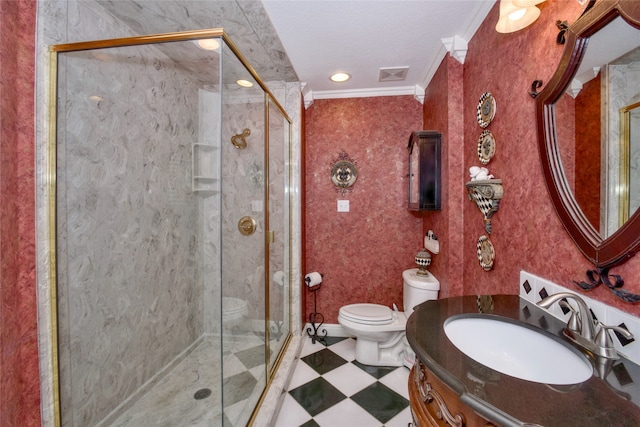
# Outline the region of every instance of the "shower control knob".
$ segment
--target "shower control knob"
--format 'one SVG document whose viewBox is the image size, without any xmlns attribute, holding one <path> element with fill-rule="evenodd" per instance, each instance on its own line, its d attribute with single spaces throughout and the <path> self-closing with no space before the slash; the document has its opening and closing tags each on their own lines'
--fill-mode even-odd
<svg viewBox="0 0 640 427">
<path fill-rule="evenodd" d="M 241 234 L 247 236 L 252 235 L 256 231 L 257 225 L 255 219 L 249 216 L 245 216 L 239 219 L 238 228 Z"/>
</svg>

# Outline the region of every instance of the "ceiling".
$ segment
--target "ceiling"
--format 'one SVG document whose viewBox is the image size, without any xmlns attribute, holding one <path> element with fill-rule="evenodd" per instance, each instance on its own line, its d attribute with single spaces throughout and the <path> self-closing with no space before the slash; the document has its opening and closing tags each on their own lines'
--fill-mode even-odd
<svg viewBox="0 0 640 427">
<path fill-rule="evenodd" d="M 300 80 L 306 84 L 304 88 L 305 102 L 309 103 L 311 99 L 410 94 L 420 96 L 420 90 L 426 87 L 448 50 L 463 63 L 466 45 L 494 5 L 494 0 L 262 0 L 265 9 Z M 348 82 L 336 83 L 329 80 L 329 76 L 338 71 L 349 73 L 352 77 Z M 408 67 L 405 80 L 394 80 L 397 74 L 395 68 Z M 380 68 L 392 68 L 383 75 L 388 78 L 379 82 Z"/>
</svg>

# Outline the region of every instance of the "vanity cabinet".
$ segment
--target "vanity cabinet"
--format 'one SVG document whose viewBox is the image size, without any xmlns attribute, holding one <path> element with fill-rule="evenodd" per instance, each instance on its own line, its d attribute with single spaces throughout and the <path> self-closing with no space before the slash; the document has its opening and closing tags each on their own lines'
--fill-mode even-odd
<svg viewBox="0 0 640 427">
<path fill-rule="evenodd" d="M 417 357 L 416 361 L 410 373 L 408 382 L 411 411 L 413 419 L 413 427 L 497 427 L 496 425 L 479 416 L 472 409 L 460 402 L 459 396 L 432 373 Z"/>
<path fill-rule="evenodd" d="M 454 426 L 477 427 L 567 426 L 596 427 L 610 426 L 638 427 L 640 418 L 640 366 L 621 356 L 608 371 L 599 365 L 591 377 L 578 384 L 555 386 L 517 378 L 483 365 L 461 352 L 446 335 L 444 325 L 454 316 L 497 316 L 516 323 L 527 324 L 532 330 L 543 329 L 564 341 L 563 330 L 566 324 L 532 302 L 515 295 L 469 295 L 427 301 L 415 307 L 406 324 L 406 337 L 417 358 L 408 380 L 408 391 L 414 422 L 412 427 Z M 544 396 L 544 404 L 538 404 L 540 396 Z"/>
</svg>

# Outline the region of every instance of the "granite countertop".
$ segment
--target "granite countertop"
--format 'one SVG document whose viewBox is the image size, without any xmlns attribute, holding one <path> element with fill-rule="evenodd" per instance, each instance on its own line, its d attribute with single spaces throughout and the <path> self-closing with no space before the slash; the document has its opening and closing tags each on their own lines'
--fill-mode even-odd
<svg viewBox="0 0 640 427">
<path fill-rule="evenodd" d="M 565 339 L 562 333 L 565 325 L 561 321 L 537 306 L 515 295 L 495 295 L 491 296 L 464 296 L 426 302 L 417 306 L 407 323 L 407 339 L 420 360 L 444 382 L 460 396 L 460 400 L 486 419 L 500 426 L 543 426 L 547 427 L 564 426 L 596 427 L 613 426 L 640 426 L 640 367 L 624 358 L 615 361 L 605 370 L 604 379 L 600 379 L 595 368 L 593 377 L 582 383 L 573 385 L 548 385 L 518 379 L 491 369 L 474 361 L 458 350 L 446 337 L 443 326 L 448 317 L 468 313 L 485 313 L 522 321 Z"/>
</svg>

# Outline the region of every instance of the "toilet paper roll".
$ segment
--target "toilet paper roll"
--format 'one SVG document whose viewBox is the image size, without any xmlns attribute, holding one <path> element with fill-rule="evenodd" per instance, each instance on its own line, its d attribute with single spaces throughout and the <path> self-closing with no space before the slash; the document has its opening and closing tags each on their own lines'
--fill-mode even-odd
<svg viewBox="0 0 640 427">
<path fill-rule="evenodd" d="M 308 287 L 311 287 L 316 286 L 322 283 L 322 276 L 320 273 L 316 272 L 311 272 L 313 273 L 308 273 L 305 277 L 305 281 Z"/>
</svg>

